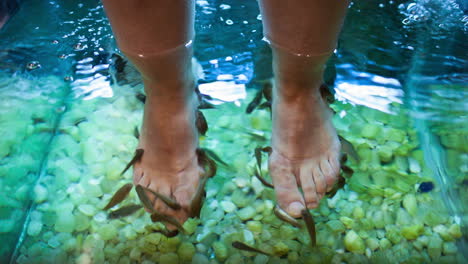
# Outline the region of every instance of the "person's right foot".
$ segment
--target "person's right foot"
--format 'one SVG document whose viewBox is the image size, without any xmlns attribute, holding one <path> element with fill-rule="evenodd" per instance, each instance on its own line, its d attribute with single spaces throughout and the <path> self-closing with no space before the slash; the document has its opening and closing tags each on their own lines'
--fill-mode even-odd
<svg viewBox="0 0 468 264">
<path fill-rule="evenodd" d="M 198 163 L 196 152 L 198 141 L 198 134 L 195 127 L 195 111 L 197 104 L 195 93 L 189 98 L 166 97 L 162 95 L 154 96 L 147 96 L 145 106 L 143 124 L 138 147 L 145 150 L 141 160 L 134 165 L 134 184 L 143 186 L 174 199 L 183 207 L 179 210 L 174 210 L 169 207 L 158 198 L 154 204 L 154 209 L 163 214 L 173 216 L 182 223 L 188 218 L 190 204 L 199 182 L 199 178 L 202 171 Z M 153 200 L 154 196 L 147 191 L 148 196 Z"/>
</svg>

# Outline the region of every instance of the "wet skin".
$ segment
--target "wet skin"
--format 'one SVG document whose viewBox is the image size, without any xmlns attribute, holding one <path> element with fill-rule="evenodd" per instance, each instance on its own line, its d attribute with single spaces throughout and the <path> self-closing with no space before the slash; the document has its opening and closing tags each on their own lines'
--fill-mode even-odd
<svg viewBox="0 0 468 264">
<path fill-rule="evenodd" d="M 154 210 L 164 215 L 172 216 L 182 224 L 189 216 L 191 211 L 190 205 L 197 188 L 203 169 L 199 166 L 196 151 L 198 139 L 198 134 L 195 126 L 197 99 L 193 89 L 193 82 L 186 82 L 167 85 L 185 86 L 185 89 L 169 89 L 175 91 L 193 90 L 191 93 L 168 93 L 155 95 L 147 91 L 143 124 L 139 140 L 139 148 L 145 149 L 140 161 L 134 163 L 134 186 L 140 185 L 145 188 Z M 177 205 L 171 207 L 167 205 L 166 201 L 176 201 Z M 155 196 L 154 192 L 160 193 L 159 198 Z"/>
<path fill-rule="evenodd" d="M 318 89 L 308 89 L 295 88 L 291 84 L 288 89 L 298 89 L 298 92 L 284 94 L 280 91 L 276 93 L 273 102 L 273 116 L 272 153 L 269 160 L 269 169 L 275 188 L 278 204 L 293 217 L 300 217 L 302 209 L 306 208 L 312 209 L 317 207 L 319 201 L 334 185 L 340 169 L 339 157 L 340 153 L 340 143 L 335 130 L 331 122 L 332 113 L 320 95 Z"/>
</svg>

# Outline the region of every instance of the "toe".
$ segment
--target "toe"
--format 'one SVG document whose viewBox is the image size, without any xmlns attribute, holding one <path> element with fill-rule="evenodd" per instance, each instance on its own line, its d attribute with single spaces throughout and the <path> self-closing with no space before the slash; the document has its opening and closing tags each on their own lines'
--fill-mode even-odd
<svg viewBox="0 0 468 264">
<path fill-rule="evenodd" d="M 154 201 L 154 209 L 161 213 L 166 214 L 167 214 L 169 209 L 167 205 L 160 199 L 156 198 L 153 194 L 149 193 L 148 194 L 148 195 L 151 201 Z M 161 184 L 157 185 L 155 181 L 152 181 L 148 187 L 150 189 L 156 191 L 161 194 L 171 197 L 170 188 L 168 184 Z"/>
<path fill-rule="evenodd" d="M 338 177 L 340 170 L 340 164 L 338 156 L 334 155 L 333 155 L 328 158 L 328 164 L 330 168 L 330 172 L 325 174 L 324 173 L 326 184 L 327 182 L 327 187 L 332 187 L 335 183 Z"/>
<path fill-rule="evenodd" d="M 321 163 L 320 166 L 316 167 L 313 171 L 312 174 L 314 178 L 314 181 L 317 193 L 318 198 L 321 199 L 325 193 L 327 188 L 327 184 L 325 178 L 324 173 L 321 169 Z"/>
<path fill-rule="evenodd" d="M 143 176 L 143 171 L 141 167 L 137 166 L 135 166 L 133 170 L 133 181 L 134 185 L 137 185 L 139 183 Z"/>
<path fill-rule="evenodd" d="M 194 192 L 194 190 L 188 186 L 183 186 L 176 188 L 176 189 L 173 194 L 173 195 L 178 203 L 180 204 L 182 208 L 187 209 L 190 207 L 190 204 L 192 196 Z"/>
<path fill-rule="evenodd" d="M 319 198 L 317 194 L 316 183 L 313 181 L 317 178 L 321 177 L 321 174 L 317 173 L 320 171 L 308 168 L 308 166 L 304 166 L 300 171 L 300 175 L 302 191 L 303 191 L 306 204 L 309 209 L 312 209 L 317 207 Z"/>
<path fill-rule="evenodd" d="M 318 192 L 323 194 L 325 192 L 330 190 L 333 186 L 335 179 L 335 172 L 331 166 L 331 165 L 328 160 L 329 159 L 325 159 L 321 161 L 320 166 L 320 171 L 322 172 L 325 189 L 319 189 L 318 187 L 317 190 Z"/>
<path fill-rule="evenodd" d="M 270 172 L 275 188 L 274 188 L 279 206 L 284 210 L 291 216 L 296 218 L 301 216 L 301 210 L 304 209 L 304 202 L 301 194 L 298 188 L 298 183 L 297 185 L 296 179 L 292 172 L 288 171 L 283 168 L 278 168 L 270 165 Z"/>
</svg>

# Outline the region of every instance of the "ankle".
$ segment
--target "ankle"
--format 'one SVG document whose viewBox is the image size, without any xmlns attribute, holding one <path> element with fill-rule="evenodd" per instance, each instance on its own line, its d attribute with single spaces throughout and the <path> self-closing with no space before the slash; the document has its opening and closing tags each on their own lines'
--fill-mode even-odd
<svg viewBox="0 0 468 264">
<path fill-rule="evenodd" d="M 195 87 L 196 85 L 194 76 L 192 74 L 188 74 L 182 78 L 175 79 L 164 81 L 158 81 L 144 80 L 145 93 L 148 99 L 150 98 L 163 104 L 167 103 L 174 104 L 186 104 L 193 101 L 195 93 Z"/>
<path fill-rule="evenodd" d="M 323 78 L 319 78 L 314 80 L 307 79 L 299 80 L 275 80 L 274 96 L 274 100 L 278 100 L 287 103 L 293 103 L 295 102 L 315 100 L 320 97 L 319 88 Z"/>
</svg>

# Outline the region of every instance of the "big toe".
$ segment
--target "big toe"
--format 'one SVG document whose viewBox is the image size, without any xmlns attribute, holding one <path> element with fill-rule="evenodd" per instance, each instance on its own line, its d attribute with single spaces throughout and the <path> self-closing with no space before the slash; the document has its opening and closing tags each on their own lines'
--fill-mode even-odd
<svg viewBox="0 0 468 264">
<path fill-rule="evenodd" d="M 274 188 L 276 193 L 277 201 L 280 207 L 293 217 L 297 218 L 301 216 L 301 210 L 305 208 L 303 199 L 301 194 L 298 188 L 298 185 L 295 176 L 291 173 L 285 173 L 280 169 L 271 168 L 270 171 L 273 181 L 275 188 Z"/>
</svg>

